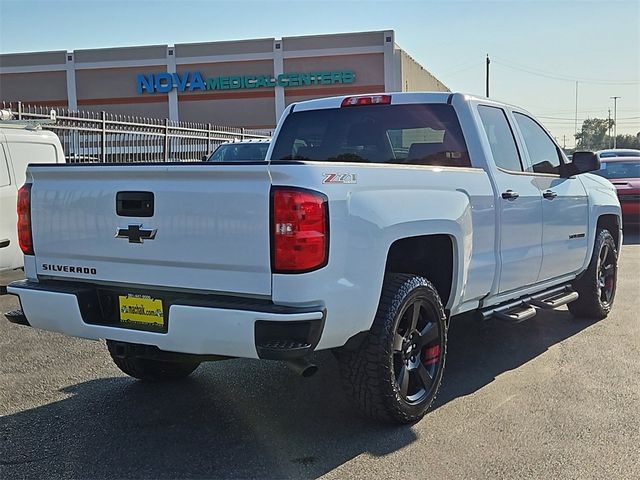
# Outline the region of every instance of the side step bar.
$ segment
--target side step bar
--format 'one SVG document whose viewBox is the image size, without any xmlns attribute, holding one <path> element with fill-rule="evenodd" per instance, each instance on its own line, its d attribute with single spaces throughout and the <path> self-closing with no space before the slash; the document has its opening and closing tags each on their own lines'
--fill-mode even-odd
<svg viewBox="0 0 640 480">
<path fill-rule="evenodd" d="M 513 323 L 519 323 L 529 319 L 536 315 L 538 309 L 554 309 L 576 300 L 579 296 L 577 292 L 573 291 L 569 284 L 561 287 L 555 287 L 533 295 L 522 297 L 518 300 L 506 302 L 502 304 L 485 308 L 478 311 L 480 318 L 485 321 L 492 317 Z"/>
<path fill-rule="evenodd" d="M 513 323 L 520 323 L 533 317 L 537 314 L 536 309 L 530 306 L 523 305 L 520 307 L 515 307 L 511 309 L 504 312 L 495 312 L 493 315 L 495 318 Z"/>
<path fill-rule="evenodd" d="M 538 308 L 545 309 L 554 309 L 560 306 L 565 305 L 573 301 L 578 299 L 579 296 L 577 292 L 573 291 L 565 291 L 551 297 L 540 300 L 532 298 L 529 303 L 534 306 Z"/>
</svg>

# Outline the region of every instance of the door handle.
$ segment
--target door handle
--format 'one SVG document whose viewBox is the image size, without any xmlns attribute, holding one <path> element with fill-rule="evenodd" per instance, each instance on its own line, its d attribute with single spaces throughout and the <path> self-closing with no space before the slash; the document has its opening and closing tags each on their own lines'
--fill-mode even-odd
<svg viewBox="0 0 640 480">
<path fill-rule="evenodd" d="M 0 240 L 0 248 L 4 248 L 9 246 L 10 244 L 10 240 L 8 239 L 2 239 L 4 240 Z"/>
<path fill-rule="evenodd" d="M 519 194 L 518 193 L 514 191 L 509 189 L 501 194 L 502 198 L 508 200 L 514 200 L 518 198 L 519 196 Z"/>
<path fill-rule="evenodd" d="M 557 193 L 553 191 L 549 190 L 547 190 L 543 192 L 543 197 L 546 199 L 553 199 L 557 197 Z"/>
</svg>

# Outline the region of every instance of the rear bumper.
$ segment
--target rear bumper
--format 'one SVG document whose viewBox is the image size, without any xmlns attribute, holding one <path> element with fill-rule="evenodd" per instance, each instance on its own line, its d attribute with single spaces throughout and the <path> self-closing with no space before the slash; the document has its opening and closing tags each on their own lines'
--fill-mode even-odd
<svg viewBox="0 0 640 480">
<path fill-rule="evenodd" d="M 99 319 L 99 310 L 97 306 L 97 287 L 89 285 L 54 282 L 40 283 L 20 280 L 9 285 L 8 292 L 18 296 L 27 322 L 32 327 L 87 339 L 106 339 L 136 344 L 151 345 L 165 351 L 201 355 L 216 355 L 234 357 L 278 359 L 301 357 L 314 350 L 320 339 L 324 325 L 325 312 L 321 307 L 295 308 L 274 305 L 266 301 L 217 297 L 210 295 L 175 296 L 168 305 L 167 332 L 163 333 L 135 330 L 107 324 Z"/>
</svg>

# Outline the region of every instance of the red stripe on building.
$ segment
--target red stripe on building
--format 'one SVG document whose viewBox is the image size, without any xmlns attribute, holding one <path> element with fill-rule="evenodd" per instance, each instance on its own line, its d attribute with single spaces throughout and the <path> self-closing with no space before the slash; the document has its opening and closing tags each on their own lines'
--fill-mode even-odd
<svg viewBox="0 0 640 480">
<path fill-rule="evenodd" d="M 167 95 L 157 95 L 153 96 L 125 97 L 79 99 L 78 98 L 77 103 L 79 105 L 105 105 L 128 104 L 157 103 L 165 103 L 169 100 Z"/>
<path fill-rule="evenodd" d="M 255 90 L 257 91 L 227 92 L 197 93 L 181 94 L 178 95 L 178 100 L 182 101 L 217 100 L 228 99 L 261 98 L 274 98 L 275 94 L 274 90 Z"/>
<path fill-rule="evenodd" d="M 381 93 L 385 90 L 384 85 L 367 85 L 357 86 L 332 86 L 312 88 L 307 87 L 299 88 L 291 88 L 285 89 L 285 96 L 301 96 L 322 95 L 333 96 L 357 94 L 372 93 Z"/>
<path fill-rule="evenodd" d="M 43 101 L 23 101 L 21 102 L 23 106 L 34 106 L 43 107 L 41 106 L 50 107 L 68 107 L 68 100 L 45 100 Z M 17 109 L 17 101 L 10 101 L 6 102 L 14 105 Z"/>
</svg>

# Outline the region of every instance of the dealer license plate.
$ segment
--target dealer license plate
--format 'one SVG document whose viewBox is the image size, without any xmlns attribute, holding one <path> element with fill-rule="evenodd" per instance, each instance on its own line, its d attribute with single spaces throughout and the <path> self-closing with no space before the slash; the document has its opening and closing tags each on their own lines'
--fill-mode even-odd
<svg viewBox="0 0 640 480">
<path fill-rule="evenodd" d="M 119 309 L 120 323 L 124 326 L 134 328 L 154 330 L 164 330 L 165 325 L 165 321 L 163 309 L 163 304 L 161 299 L 156 299 L 146 295 L 139 295 L 129 294 L 119 296 Z"/>
</svg>

